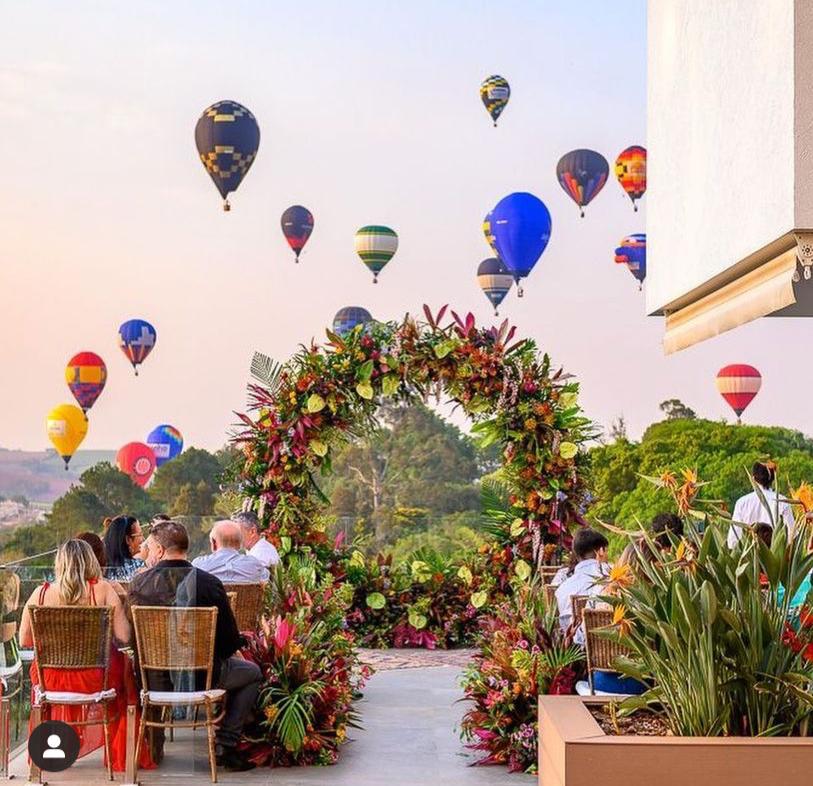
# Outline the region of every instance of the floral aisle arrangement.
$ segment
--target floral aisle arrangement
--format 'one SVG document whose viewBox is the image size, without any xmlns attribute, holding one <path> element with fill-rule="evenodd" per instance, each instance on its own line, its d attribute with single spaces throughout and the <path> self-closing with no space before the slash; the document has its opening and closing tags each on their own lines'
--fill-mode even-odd
<svg viewBox="0 0 813 786">
<path fill-rule="evenodd" d="M 359 664 L 354 648 L 354 636 L 346 630 L 345 616 L 350 599 L 350 587 L 335 584 L 327 577 L 318 578 L 314 560 L 291 558 L 286 566 L 278 566 L 267 593 L 266 616 L 259 633 L 250 638 L 243 654 L 261 667 L 264 681 L 260 696 L 257 721 L 247 731 L 243 746 L 252 761 L 261 766 L 313 764 L 327 765 L 337 762 L 340 745 L 346 741 L 348 729 L 357 725 L 357 716 L 353 708 L 353 699 L 369 675 L 369 669 Z"/>
<path fill-rule="evenodd" d="M 575 665 L 584 658 L 582 652 L 563 638 L 553 605 L 546 604 L 542 585 L 535 581 L 519 584 L 513 597 L 499 605 L 492 614 L 482 620 L 482 633 L 478 643 L 479 651 L 465 673 L 462 685 L 467 702 L 472 705 L 463 718 L 460 731 L 470 748 L 484 754 L 477 764 L 504 764 L 512 771 L 536 772 L 538 731 L 537 716 L 537 699 L 540 694 L 569 694 L 573 692 L 576 676 Z"/>
<path fill-rule="evenodd" d="M 669 475 L 657 481 L 672 492 L 679 510 L 686 515 L 685 537 L 660 560 L 646 559 L 642 549 L 655 547 L 651 542 L 639 542 L 638 580 L 617 586 L 607 600 L 615 606 L 614 628 L 604 634 L 627 646 L 630 654 L 616 663 L 622 672 L 651 686 L 644 695 L 630 699 L 622 705 L 627 711 L 649 707 L 662 714 L 674 734 L 689 736 L 803 736 L 813 734 L 813 654 L 811 622 L 804 596 L 813 567 L 810 524 L 800 514 L 791 538 L 782 523 L 775 526 L 770 547 L 749 528 L 734 549 L 725 544 L 731 520 L 714 506 L 694 499 L 701 484 L 690 471 L 681 485 Z"/>
<path fill-rule="evenodd" d="M 272 541 L 284 552 L 313 553 L 323 565 L 329 560 L 331 548 L 324 531 L 326 501 L 318 486 L 317 476 L 330 473 L 332 452 L 341 442 L 370 431 L 381 400 L 409 401 L 444 392 L 474 423 L 472 431 L 483 445 L 500 444 L 502 451 L 502 472 L 516 513 L 509 528 L 510 552 L 533 564 L 553 559 L 556 544 L 565 546 L 570 526 L 579 521 L 587 499 L 584 482 L 586 454 L 580 447 L 594 432 L 577 404 L 578 385 L 560 370 L 552 369 L 548 356 L 539 354 L 532 340 L 514 341 L 514 329 L 504 323 L 498 328 L 478 327 L 472 314 L 445 322 L 446 306 L 436 315 L 424 306 L 425 322 L 408 316 L 401 322 L 361 324 L 343 336 L 328 331 L 328 344 L 304 348 L 283 366 L 257 355 L 251 371 L 258 382 L 250 387 L 252 414 L 240 416 L 242 431 L 235 437 L 245 457 L 239 479 L 241 493 L 251 501 Z"/>
</svg>

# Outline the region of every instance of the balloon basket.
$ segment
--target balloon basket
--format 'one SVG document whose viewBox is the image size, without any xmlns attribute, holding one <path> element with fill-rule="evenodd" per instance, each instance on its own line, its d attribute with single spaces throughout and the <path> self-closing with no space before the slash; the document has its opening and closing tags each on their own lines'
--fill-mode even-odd
<svg viewBox="0 0 813 786">
<path fill-rule="evenodd" d="M 228 200 L 226 199 L 223 204 L 223 208 L 224 212 L 230 212 L 231 210 L 231 206 Z"/>
</svg>

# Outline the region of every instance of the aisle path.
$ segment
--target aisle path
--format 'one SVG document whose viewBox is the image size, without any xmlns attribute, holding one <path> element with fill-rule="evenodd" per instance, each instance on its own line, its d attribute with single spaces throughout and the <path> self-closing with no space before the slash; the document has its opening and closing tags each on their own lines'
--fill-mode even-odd
<svg viewBox="0 0 813 786">
<path fill-rule="evenodd" d="M 457 727 L 464 711 L 459 686 L 460 671 L 470 654 L 461 652 L 392 651 L 363 651 L 363 659 L 376 663 L 379 670 L 371 679 L 358 706 L 362 716 L 363 730 L 351 730 L 352 742 L 343 747 L 341 760 L 336 766 L 257 770 L 241 774 L 219 773 L 219 783 L 225 786 L 393 786 L 531 786 L 536 782 L 531 776 L 509 775 L 503 767 L 468 767 L 472 758 L 459 741 Z M 186 786 L 209 783 L 205 736 L 199 733 L 194 742 L 185 734 L 167 746 L 165 759 L 159 771 L 139 773 L 142 786 Z M 111 783 L 103 780 L 100 757 L 96 754 L 79 762 L 67 772 L 50 775 L 50 783 L 94 784 Z M 12 771 L 24 784 L 25 756 L 18 756 L 12 763 Z M 194 775 L 189 769 L 194 759 Z"/>
</svg>

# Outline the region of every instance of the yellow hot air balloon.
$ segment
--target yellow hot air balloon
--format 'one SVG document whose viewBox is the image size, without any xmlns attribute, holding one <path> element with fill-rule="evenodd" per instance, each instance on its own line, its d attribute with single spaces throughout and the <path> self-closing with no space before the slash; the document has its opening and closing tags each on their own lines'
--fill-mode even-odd
<svg viewBox="0 0 813 786">
<path fill-rule="evenodd" d="M 88 423 L 86 416 L 79 407 L 68 404 L 62 404 L 51 410 L 47 417 L 46 424 L 47 436 L 65 463 L 65 469 L 67 470 L 70 459 L 82 442 L 87 433 Z"/>
</svg>

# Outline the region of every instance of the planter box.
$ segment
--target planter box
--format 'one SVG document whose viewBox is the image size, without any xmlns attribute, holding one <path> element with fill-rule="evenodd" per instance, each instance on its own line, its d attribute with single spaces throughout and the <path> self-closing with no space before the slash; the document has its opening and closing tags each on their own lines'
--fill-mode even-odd
<svg viewBox="0 0 813 786">
<path fill-rule="evenodd" d="M 539 786 L 583 786 L 594 783 L 604 786 L 698 786 L 709 784 L 716 786 L 809 786 L 813 781 L 813 738 L 664 737 L 611 736 L 604 734 L 585 705 L 606 703 L 606 699 L 585 698 L 577 696 L 539 696 Z"/>
</svg>

